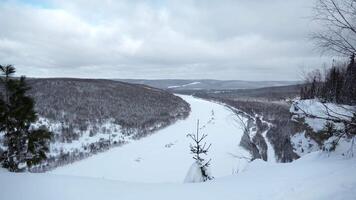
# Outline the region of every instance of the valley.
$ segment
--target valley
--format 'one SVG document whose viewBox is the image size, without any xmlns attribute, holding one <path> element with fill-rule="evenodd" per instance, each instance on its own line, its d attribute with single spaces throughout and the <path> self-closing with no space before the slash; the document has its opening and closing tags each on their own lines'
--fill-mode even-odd
<svg viewBox="0 0 356 200">
<path fill-rule="evenodd" d="M 248 157 L 249 153 L 238 145 L 242 135 L 242 130 L 233 111 L 222 105 L 190 96 L 179 95 L 190 104 L 192 110 L 189 117 L 158 131 L 154 134 L 131 142 L 121 147 L 117 147 L 72 164 L 68 164 L 46 173 L 24 173 L 16 174 L 8 172 L 4 169 L 0 169 L 0 183 L 2 191 L 7 192 L 0 192 L 0 199 L 10 199 L 17 200 L 26 199 L 47 200 L 80 199 L 95 200 L 104 198 L 108 200 L 121 199 L 170 199 L 174 200 L 202 198 L 208 200 L 224 199 L 228 200 L 243 199 L 341 199 L 352 199 L 356 194 L 355 157 L 347 159 L 343 157 L 338 153 L 326 154 L 319 151 L 310 153 L 291 163 L 277 163 L 270 159 L 268 163 L 258 158 L 252 162 L 237 157 Z M 208 134 L 207 141 L 213 143 L 208 155 L 212 160 L 211 169 L 214 180 L 203 183 L 183 183 L 184 178 L 193 160 L 189 152 L 189 145 L 190 141 L 185 135 L 195 130 L 197 118 L 202 123 L 201 131 Z M 337 152 L 344 151 L 347 146 L 340 145 Z"/>
<path fill-rule="evenodd" d="M 187 119 L 178 121 L 170 126 L 160 130 L 149 136 L 137 140 L 131 141 L 121 147 L 114 148 L 108 151 L 78 162 L 60 167 L 48 173 L 53 174 L 79 176 L 101 178 L 135 182 L 170 182 L 181 183 L 183 180 L 190 166 L 194 161 L 189 151 L 190 140 L 186 135 L 190 133 L 195 133 L 197 120 L 200 120 L 200 131 L 208 135 L 206 142 L 212 144 L 211 148 L 207 157 L 212 159 L 211 166 L 212 175 L 217 178 L 230 175 L 234 172 L 242 169 L 247 163 L 245 159 L 238 159 L 235 155 L 248 157 L 249 153 L 238 145 L 243 133 L 234 113 L 229 109 L 222 105 L 190 96 L 182 95 L 179 96 L 189 103 L 191 107 L 191 113 Z"/>
</svg>

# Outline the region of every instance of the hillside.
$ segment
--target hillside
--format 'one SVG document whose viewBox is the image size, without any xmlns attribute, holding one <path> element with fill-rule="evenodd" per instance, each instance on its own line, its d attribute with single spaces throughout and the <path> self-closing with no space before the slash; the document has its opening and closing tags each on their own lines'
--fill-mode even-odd
<svg viewBox="0 0 356 200">
<path fill-rule="evenodd" d="M 107 80 L 81 79 L 70 79 L 56 78 L 54 79 L 32 79 L 28 80 L 32 88 L 29 93 L 36 101 L 35 107 L 39 117 L 38 122 L 32 126 L 36 127 L 46 125 L 54 134 L 51 146 L 50 156 L 47 164 L 36 170 L 43 170 L 48 169 L 84 158 L 90 155 L 127 142 L 142 137 L 188 116 L 190 111 L 190 106 L 184 100 L 165 91 L 153 88 L 147 86 Z"/>
<path fill-rule="evenodd" d="M 65 123 L 70 121 L 74 124 L 75 128 L 86 129 L 91 122 L 102 122 L 109 119 L 113 119 L 119 125 L 126 128 L 136 128 L 140 129 L 150 127 L 158 123 L 166 124 L 180 116 L 185 117 L 189 111 L 189 105 L 180 98 L 162 90 L 149 87 L 142 85 L 106 80 L 84 79 L 33 79 L 28 81 L 32 88 L 30 95 L 34 97 L 36 102 L 36 108 L 40 116 L 53 120 L 59 120 Z"/>
</svg>

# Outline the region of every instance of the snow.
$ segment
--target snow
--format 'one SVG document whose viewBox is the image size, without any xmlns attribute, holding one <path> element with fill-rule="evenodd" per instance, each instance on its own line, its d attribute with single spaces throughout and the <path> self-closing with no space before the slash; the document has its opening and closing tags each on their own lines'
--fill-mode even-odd
<svg viewBox="0 0 356 200">
<path fill-rule="evenodd" d="M 293 146 L 294 152 L 296 152 L 299 156 L 303 156 L 309 153 L 314 152 L 320 150 L 319 145 L 312 139 L 306 136 L 304 130 L 303 132 L 297 133 L 291 137 L 291 142 Z"/>
<path fill-rule="evenodd" d="M 184 180 L 184 183 L 196 183 L 203 182 L 204 179 L 203 178 L 200 167 L 197 162 L 194 162 L 189 169 L 187 174 Z"/>
<path fill-rule="evenodd" d="M 87 131 L 74 130 L 81 133 L 79 138 L 70 142 L 65 143 L 60 141 L 52 142 L 50 146 L 50 152 L 47 156 L 56 156 L 61 153 L 77 152 L 75 151 L 82 152 L 89 152 L 89 148 L 84 148 L 89 145 L 104 139 L 105 140 L 109 140 L 109 138 L 111 142 L 128 142 L 132 140 L 129 136 L 122 134 L 121 130 L 121 126 L 115 123 L 113 119 L 109 119 L 104 122 L 100 124 L 95 124 L 99 131 L 94 135 L 90 136 L 90 130 L 92 130 L 92 125 L 88 127 Z M 43 125 L 49 129 L 52 133 L 61 134 L 62 128 L 67 126 L 69 126 L 58 121 L 54 121 L 40 116 L 36 123 L 31 125 L 33 128 L 37 128 Z"/>
<path fill-rule="evenodd" d="M 264 131 L 262 135 L 264 138 L 266 142 L 267 146 L 267 161 L 270 162 L 276 162 L 277 160 L 275 155 L 275 151 L 274 151 L 273 147 L 269 141 L 269 140 L 266 134 L 267 134 L 268 130 L 266 131 Z"/>
<path fill-rule="evenodd" d="M 130 200 L 147 199 L 164 200 L 198 199 L 213 200 L 222 199 L 226 200 L 247 199 L 261 199 L 280 200 L 284 199 L 313 200 L 350 200 L 356 198 L 356 159 L 346 159 L 335 156 L 326 156 L 318 151 L 305 156 L 298 160 L 292 163 L 282 164 L 277 164 L 269 163 L 259 160 L 254 161 L 244 170 L 237 174 L 207 182 L 191 184 L 173 183 L 158 183 L 154 184 L 126 182 L 122 181 L 99 178 L 82 177 L 50 174 L 32 174 L 28 173 L 18 174 L 10 173 L 0 169 L 0 182 L 1 188 L 0 199 L 23 200 L 21 199 L 52 200 L 83 199 L 88 200 L 94 200 L 103 199 L 107 200 L 120 199 Z"/>
<path fill-rule="evenodd" d="M 305 114 L 317 116 L 320 118 L 305 117 L 305 122 L 316 132 L 317 132 L 323 129 L 325 125 L 330 120 L 322 119 L 318 118 L 336 119 L 348 120 L 352 117 L 354 112 L 356 112 L 356 108 L 353 106 L 333 104 L 334 103 L 322 103 L 317 99 L 310 99 L 304 100 L 295 101 L 291 107 L 289 111 L 299 117 L 304 117 Z M 343 125 L 340 123 L 335 124 L 337 129 L 342 129 Z"/>
<path fill-rule="evenodd" d="M 352 106 L 344 105 L 329 103 L 321 103 L 319 100 L 315 99 L 310 99 L 306 100 L 301 100 L 297 102 L 298 107 L 302 109 L 308 113 L 311 114 L 321 117 L 325 117 L 325 118 L 329 117 L 328 113 L 332 116 L 341 118 L 342 119 L 347 119 L 353 115 L 353 112 L 355 112 L 355 108 Z M 298 113 L 303 113 L 300 111 L 293 111 L 291 112 Z"/>
<path fill-rule="evenodd" d="M 173 86 L 169 86 L 166 88 L 171 89 L 175 88 L 186 87 L 192 85 L 200 84 L 202 82 L 193 82 L 191 83 L 185 84 L 183 85 Z"/>
<path fill-rule="evenodd" d="M 190 115 L 186 120 L 182 120 L 147 137 L 136 141 L 130 141 L 130 143 L 118 148 L 114 148 L 104 153 L 99 154 L 78 162 L 62 167 L 56 169 L 49 173 L 56 174 L 106 178 L 125 181 L 146 182 L 176 182 L 181 183 L 193 161 L 189 146 L 191 140 L 186 135 L 195 131 L 196 127 L 196 121 L 199 119 L 201 123 L 201 133 L 209 134 L 205 141 L 212 144 L 208 156 L 212 159 L 210 168 L 211 172 L 214 177 L 220 177 L 230 175 L 235 171 L 244 166 L 247 161 L 239 159 L 232 155 L 249 156 L 249 153 L 238 145 L 242 136 L 242 130 L 239 124 L 235 118 L 235 114 L 225 106 L 190 96 L 181 95 L 182 98 L 191 104 L 192 111 Z"/>
<path fill-rule="evenodd" d="M 189 118 L 161 130 L 150 136 L 123 146 L 108 151 L 70 165 L 65 166 L 49 173 L 12 173 L 0 168 L 0 200 L 20 200 L 25 199 L 32 200 L 68 200 L 75 199 L 96 200 L 100 199 L 111 200 L 117 199 L 132 200 L 144 199 L 167 200 L 196 199 L 213 200 L 222 199 L 226 200 L 247 199 L 255 200 L 259 199 L 280 200 L 284 199 L 313 200 L 343 200 L 356 199 L 356 157 L 347 157 L 342 154 L 350 148 L 350 141 L 342 140 L 334 152 L 329 153 L 317 151 L 310 153 L 291 163 L 285 163 L 265 162 L 259 159 L 247 164 L 232 157 L 231 154 L 243 154 L 247 152 L 237 146 L 242 135 L 239 124 L 234 119 L 234 114 L 228 109 L 221 105 L 187 96 L 181 96 L 191 104 L 192 112 Z M 189 154 L 189 139 L 186 134 L 194 131 L 197 118 L 207 123 L 201 130 L 209 135 L 206 140 L 213 144 L 209 155 L 212 159 L 211 166 L 214 180 L 202 183 L 183 183 L 183 179 L 193 160 Z"/>
<path fill-rule="evenodd" d="M 198 162 L 193 162 L 193 163 L 189 169 L 187 174 L 184 180 L 184 183 L 197 183 L 204 182 L 204 179 L 201 168 Z M 206 171 L 208 175 L 209 176 L 211 177 L 211 174 L 208 167 Z"/>
<path fill-rule="evenodd" d="M 267 133 L 269 129 L 272 125 L 272 124 L 264 120 L 263 121 L 263 116 L 258 116 L 258 115 L 255 117 L 259 117 L 263 123 L 269 124 L 268 125 L 268 129 L 262 133 L 262 135 L 264 138 L 267 145 L 267 162 L 277 162 L 277 160 L 274 149 L 267 136 Z"/>
</svg>

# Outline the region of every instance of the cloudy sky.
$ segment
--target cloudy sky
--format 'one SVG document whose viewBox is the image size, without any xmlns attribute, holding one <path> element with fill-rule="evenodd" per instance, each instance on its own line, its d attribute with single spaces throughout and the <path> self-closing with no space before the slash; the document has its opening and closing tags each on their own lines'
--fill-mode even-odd
<svg viewBox="0 0 356 200">
<path fill-rule="evenodd" d="M 317 27 L 311 21 L 313 0 L 161 0 L 67 0 L 0 0 L 0 64 L 14 64 L 20 74 L 35 77 L 80 77 L 103 78 L 190 78 L 236 79 L 247 80 L 299 80 L 301 72 L 318 67 L 325 62 L 329 62 L 330 58 L 322 57 L 308 37 Z"/>
</svg>

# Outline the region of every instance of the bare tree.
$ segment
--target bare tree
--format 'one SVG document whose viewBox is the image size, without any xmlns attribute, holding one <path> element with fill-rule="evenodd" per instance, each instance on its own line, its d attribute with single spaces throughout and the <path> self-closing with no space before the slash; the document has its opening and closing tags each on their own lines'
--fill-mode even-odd
<svg viewBox="0 0 356 200">
<path fill-rule="evenodd" d="M 241 137 L 240 146 L 241 146 L 246 149 L 251 153 L 251 156 L 249 157 L 237 155 L 230 153 L 230 155 L 238 159 L 243 159 L 248 161 L 246 162 L 251 162 L 255 159 L 257 158 L 261 158 L 260 152 L 259 151 L 257 147 L 252 141 L 253 139 L 250 138 L 251 133 L 250 124 L 252 120 L 252 116 L 249 115 L 239 110 L 235 110 L 235 114 L 236 118 L 235 119 L 238 124 L 239 122 L 240 127 L 244 134 L 242 138 Z"/>
<path fill-rule="evenodd" d="M 314 17 L 315 21 L 321 24 L 323 28 L 318 32 L 313 34 L 312 37 L 317 43 L 318 46 L 324 51 L 331 51 L 341 55 L 348 56 L 356 54 L 356 0 L 316 0 L 316 4 L 314 8 L 315 12 L 315 16 Z"/>
</svg>

